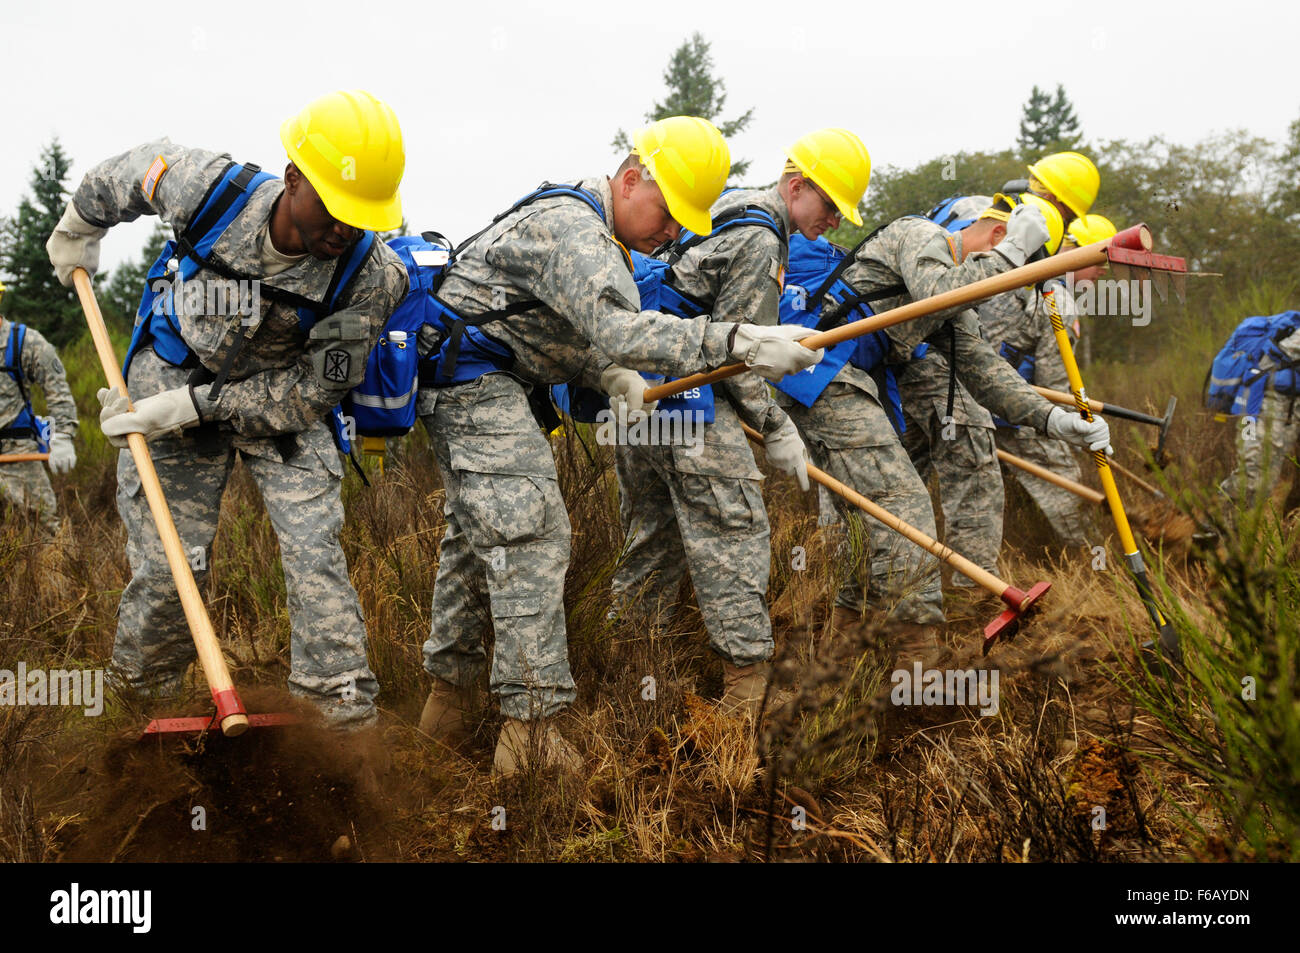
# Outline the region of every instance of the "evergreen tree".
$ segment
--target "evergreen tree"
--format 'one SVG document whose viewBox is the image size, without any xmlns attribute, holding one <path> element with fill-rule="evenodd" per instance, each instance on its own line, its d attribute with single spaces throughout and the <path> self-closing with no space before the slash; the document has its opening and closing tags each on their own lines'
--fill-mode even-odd
<svg viewBox="0 0 1300 953">
<path fill-rule="evenodd" d="M 4 303 L 6 316 L 16 322 L 26 323 L 38 329 L 56 346 L 66 345 L 77 336 L 84 323 L 75 292 L 59 284 L 44 245 L 61 217 L 68 199 L 68 191 L 64 183 L 72 163 L 55 137 L 43 150 L 30 179 L 31 194 L 21 199 L 16 216 L 5 221 L 0 232 L 0 266 L 9 289 Z"/>
<path fill-rule="evenodd" d="M 1072 104 L 1068 98 L 1062 85 L 1058 84 L 1054 96 L 1034 85 L 1029 99 L 1023 107 L 1017 143 L 1022 155 L 1035 158 L 1042 154 L 1076 148 L 1081 140 L 1080 126 Z"/>
<path fill-rule="evenodd" d="M 734 119 L 725 121 L 719 119 L 726 102 L 725 81 L 713 75 L 713 60 L 710 52 L 711 44 L 697 31 L 675 51 L 663 76 L 669 94 L 664 101 L 655 103 L 645 117 L 647 123 L 671 116 L 682 115 L 698 116 L 709 120 L 716 125 L 724 137 L 729 139 L 746 128 L 753 118 L 753 107 Z M 611 144 L 616 151 L 626 153 L 632 150 L 631 137 L 621 128 Z M 750 164 L 749 160 L 732 158 L 731 173 L 732 177 L 743 177 Z"/>
</svg>

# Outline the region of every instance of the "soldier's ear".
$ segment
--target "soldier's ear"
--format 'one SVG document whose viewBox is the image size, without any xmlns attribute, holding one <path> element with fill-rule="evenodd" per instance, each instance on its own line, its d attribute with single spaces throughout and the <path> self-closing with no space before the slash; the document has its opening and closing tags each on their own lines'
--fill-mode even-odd
<svg viewBox="0 0 1300 953">
<path fill-rule="evenodd" d="M 998 221 L 992 229 L 990 235 L 990 245 L 994 246 L 1002 242 L 1006 235 L 1006 225 Z"/>
<path fill-rule="evenodd" d="M 291 194 L 296 192 L 302 177 L 300 172 L 294 163 L 290 162 L 286 166 L 284 174 L 285 190 Z"/>
<path fill-rule="evenodd" d="M 630 167 L 618 174 L 617 178 L 618 190 L 624 199 L 630 198 L 632 192 L 642 179 L 640 172 L 636 167 Z"/>
</svg>

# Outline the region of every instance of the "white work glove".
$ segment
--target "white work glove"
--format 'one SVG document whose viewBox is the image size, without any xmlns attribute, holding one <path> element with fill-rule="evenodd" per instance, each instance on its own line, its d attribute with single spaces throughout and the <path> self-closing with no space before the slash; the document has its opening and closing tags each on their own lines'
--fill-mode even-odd
<svg viewBox="0 0 1300 953">
<path fill-rule="evenodd" d="M 730 358 L 744 363 L 769 381 L 778 381 L 788 375 L 805 369 L 821 361 L 825 352 L 823 347 L 813 351 L 794 342 L 815 333 L 814 329 L 797 325 L 764 326 L 741 323 L 735 326 L 728 340 Z"/>
<path fill-rule="evenodd" d="M 1028 258 L 1032 255 L 1048 241 L 1050 234 L 1047 224 L 1042 212 L 1035 206 L 1027 204 L 1020 204 L 1013 209 L 1006 224 L 1006 234 L 1002 241 L 996 246 L 996 250 L 1011 262 L 1014 267 L 1022 267 Z"/>
<path fill-rule="evenodd" d="M 78 266 L 84 268 L 92 278 L 98 268 L 100 251 L 100 239 L 107 234 L 107 229 L 90 225 L 78 213 L 70 200 L 64 213 L 45 246 L 59 282 L 65 286 L 72 286 L 72 272 Z"/>
<path fill-rule="evenodd" d="M 1070 411 L 1055 405 L 1048 415 L 1045 430 L 1047 436 L 1066 441 L 1091 451 L 1104 450 L 1109 455 L 1113 455 L 1108 424 L 1098 415 L 1091 421 L 1086 421 L 1076 412 Z"/>
<path fill-rule="evenodd" d="M 778 471 L 796 478 L 802 490 L 806 492 L 810 488 L 807 470 L 808 457 L 804 443 L 800 437 L 793 422 L 788 420 L 777 430 L 764 438 L 764 446 L 768 460 Z"/>
<path fill-rule="evenodd" d="M 49 456 L 47 463 L 52 473 L 59 474 L 70 472 L 75 466 L 77 459 L 72 437 L 62 433 L 54 433 L 51 438 Z"/>
<path fill-rule="evenodd" d="M 101 429 L 113 445 L 122 448 L 127 446 L 126 434 L 134 432 L 142 433 L 147 440 L 199 424 L 199 413 L 188 386 L 182 386 L 136 401 L 134 413 L 127 410 L 129 401 L 115 389 L 101 388 L 97 393 L 103 408 L 100 415 Z"/>
<path fill-rule="evenodd" d="M 651 413 L 655 408 L 658 401 L 652 401 L 647 405 L 643 397 L 645 390 L 652 385 L 636 371 L 613 364 L 603 371 L 600 378 L 600 388 L 610 397 L 611 409 L 622 419 L 633 413 Z M 620 411 L 616 402 L 625 402 L 627 411 Z"/>
</svg>

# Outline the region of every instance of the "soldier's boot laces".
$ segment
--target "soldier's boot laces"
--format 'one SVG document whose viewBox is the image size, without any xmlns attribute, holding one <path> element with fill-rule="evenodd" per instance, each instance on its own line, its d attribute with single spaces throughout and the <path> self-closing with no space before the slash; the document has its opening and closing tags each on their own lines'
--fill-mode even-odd
<svg viewBox="0 0 1300 953">
<path fill-rule="evenodd" d="M 465 741 L 470 734 L 466 716 L 470 700 L 467 690 L 435 676 L 419 721 L 419 730 L 431 738 L 454 747 Z"/>
<path fill-rule="evenodd" d="M 770 665 L 765 662 L 739 667 L 724 661 L 723 666 L 724 691 L 719 703 L 719 710 L 729 717 L 753 720 L 758 717 L 768 685 Z"/>
<path fill-rule="evenodd" d="M 498 779 L 509 778 L 528 768 L 534 757 L 538 757 L 540 765 L 545 768 L 558 768 L 566 774 L 577 775 L 582 769 L 582 759 L 574 748 L 564 739 L 550 719 L 527 721 L 505 718 L 494 754 L 492 776 Z"/>
</svg>

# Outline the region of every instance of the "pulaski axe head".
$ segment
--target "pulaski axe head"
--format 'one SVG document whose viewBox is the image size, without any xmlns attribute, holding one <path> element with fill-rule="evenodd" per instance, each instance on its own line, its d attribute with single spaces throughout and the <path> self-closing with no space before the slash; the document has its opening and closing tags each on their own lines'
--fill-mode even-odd
<svg viewBox="0 0 1300 953">
<path fill-rule="evenodd" d="M 1160 427 L 1157 445 L 1153 456 L 1157 466 L 1163 467 L 1168 459 L 1165 450 L 1166 441 L 1177 402 L 1176 396 L 1171 396 L 1167 405 L 1166 413 L 1162 419 L 1162 423 Z"/>
<path fill-rule="evenodd" d="M 1020 621 L 1024 615 L 1032 609 L 1037 600 L 1051 588 L 1051 583 L 1045 581 L 1035 584 L 1027 593 L 1009 585 L 999 597 L 1010 607 L 1005 610 L 985 627 L 984 632 L 983 654 L 987 655 L 990 650 L 997 642 L 1013 638 L 1019 627 Z"/>
</svg>

